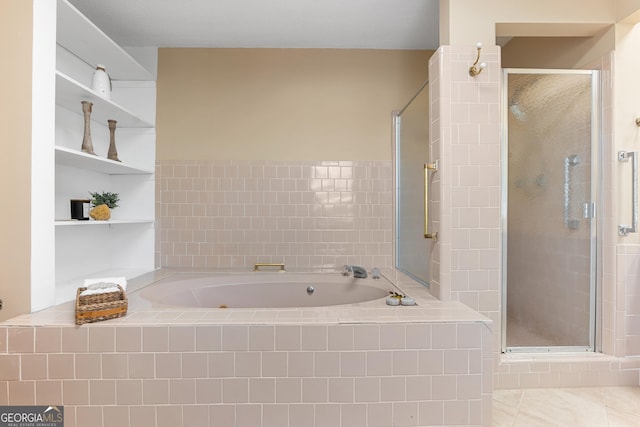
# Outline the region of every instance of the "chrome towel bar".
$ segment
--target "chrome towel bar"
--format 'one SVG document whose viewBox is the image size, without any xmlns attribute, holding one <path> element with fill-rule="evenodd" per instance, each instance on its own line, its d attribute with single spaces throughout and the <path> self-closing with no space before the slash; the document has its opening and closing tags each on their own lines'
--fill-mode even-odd
<svg viewBox="0 0 640 427">
<path fill-rule="evenodd" d="M 618 225 L 618 234 L 621 236 L 625 236 L 630 233 L 636 233 L 638 228 L 638 169 L 637 152 L 619 151 L 618 154 L 618 160 L 621 162 L 628 162 L 630 157 L 632 160 L 632 225 Z"/>
</svg>

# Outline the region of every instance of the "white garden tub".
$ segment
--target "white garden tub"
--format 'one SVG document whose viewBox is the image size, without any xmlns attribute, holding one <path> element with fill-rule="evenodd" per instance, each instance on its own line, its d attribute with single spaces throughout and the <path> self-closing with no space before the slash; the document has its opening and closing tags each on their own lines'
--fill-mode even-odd
<svg viewBox="0 0 640 427">
<path fill-rule="evenodd" d="M 193 273 L 178 273 L 147 286 L 139 291 L 139 296 L 155 306 L 169 306 L 209 308 L 273 308 L 296 307 L 318 307 L 351 304 L 366 302 L 386 298 L 390 291 L 398 291 L 395 287 L 383 277 L 379 279 L 368 278 L 362 279 L 335 273 L 256 272 L 252 273 L 201 274 Z"/>
</svg>

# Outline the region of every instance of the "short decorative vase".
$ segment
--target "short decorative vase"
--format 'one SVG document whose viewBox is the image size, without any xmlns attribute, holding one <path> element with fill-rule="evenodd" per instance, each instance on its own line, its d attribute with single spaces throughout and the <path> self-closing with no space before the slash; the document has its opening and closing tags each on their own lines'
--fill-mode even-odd
<svg viewBox="0 0 640 427">
<path fill-rule="evenodd" d="M 110 219 L 111 215 L 111 211 L 109 207 L 105 204 L 102 204 L 91 209 L 89 213 L 90 217 L 95 220 L 104 221 L 106 221 Z"/>
<path fill-rule="evenodd" d="M 106 99 L 110 99 L 112 87 L 111 80 L 109 76 L 106 71 L 105 66 L 101 64 L 97 64 L 96 69 L 93 74 L 92 79 L 92 90 L 102 97 Z"/>
<path fill-rule="evenodd" d="M 90 126 L 90 117 L 93 103 L 86 101 L 81 101 L 84 120 L 84 133 L 82 142 L 81 151 L 90 154 L 95 155 L 91 137 Z"/>
<path fill-rule="evenodd" d="M 108 125 L 110 133 L 110 143 L 108 151 L 108 159 L 120 162 L 117 151 L 115 141 L 115 133 L 117 121 L 115 120 L 108 120 Z"/>
</svg>

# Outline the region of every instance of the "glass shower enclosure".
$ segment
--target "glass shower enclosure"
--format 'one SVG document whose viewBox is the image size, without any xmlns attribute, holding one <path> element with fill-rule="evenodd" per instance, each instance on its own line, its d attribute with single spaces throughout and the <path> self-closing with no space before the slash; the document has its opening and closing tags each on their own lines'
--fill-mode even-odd
<svg viewBox="0 0 640 427">
<path fill-rule="evenodd" d="M 597 240 L 596 203 L 598 195 L 599 127 L 600 110 L 598 72 L 589 70 L 540 70 L 504 69 L 503 74 L 503 277 L 502 350 L 506 352 L 594 351 L 595 334 L 596 244 Z"/>
<path fill-rule="evenodd" d="M 425 210 L 425 189 L 424 170 L 425 164 L 429 162 L 429 99 L 428 82 L 426 81 L 413 98 L 408 102 L 404 108 L 394 115 L 395 141 L 395 262 L 396 268 L 428 287 L 430 254 L 432 242 L 424 237 Z"/>
</svg>

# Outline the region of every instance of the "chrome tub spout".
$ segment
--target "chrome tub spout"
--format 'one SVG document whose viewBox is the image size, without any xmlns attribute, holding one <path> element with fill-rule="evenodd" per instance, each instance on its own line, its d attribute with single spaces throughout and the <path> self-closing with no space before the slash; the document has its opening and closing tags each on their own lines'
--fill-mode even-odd
<svg viewBox="0 0 640 427">
<path fill-rule="evenodd" d="M 348 276 L 353 275 L 354 278 L 367 278 L 367 272 L 365 268 L 359 266 L 351 265 L 345 265 L 345 269 L 343 273 L 343 275 Z"/>
</svg>

